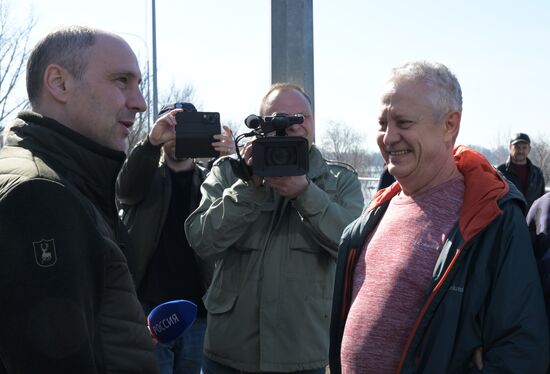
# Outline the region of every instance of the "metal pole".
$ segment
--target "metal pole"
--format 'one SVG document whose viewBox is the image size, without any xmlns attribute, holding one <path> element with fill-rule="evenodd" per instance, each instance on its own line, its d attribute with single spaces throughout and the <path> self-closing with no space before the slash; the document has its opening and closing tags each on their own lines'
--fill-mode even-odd
<svg viewBox="0 0 550 374">
<path fill-rule="evenodd" d="M 149 60 L 148 58 L 146 63 L 147 89 L 147 105 L 149 109 L 147 113 L 147 133 L 149 134 L 151 127 L 150 103 L 151 101 L 151 90 L 150 67 Z"/>
<path fill-rule="evenodd" d="M 271 28 L 272 54 L 272 83 L 281 82 L 290 82 L 303 87 L 312 101 L 312 109 L 314 109 L 314 70 L 313 15 L 313 0 L 271 0 L 271 11 L 272 23 Z"/>
<path fill-rule="evenodd" d="M 152 0 L 152 56 L 153 70 L 152 74 L 153 80 L 153 120 L 156 120 L 158 115 L 158 101 L 157 78 L 157 65 L 156 42 L 156 19 L 155 0 Z"/>
</svg>

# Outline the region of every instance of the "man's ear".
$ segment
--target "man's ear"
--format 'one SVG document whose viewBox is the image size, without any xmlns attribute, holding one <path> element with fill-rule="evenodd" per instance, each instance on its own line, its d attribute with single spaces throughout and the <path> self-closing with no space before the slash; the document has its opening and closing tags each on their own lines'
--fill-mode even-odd
<svg viewBox="0 0 550 374">
<path fill-rule="evenodd" d="M 458 135 L 460 127 L 461 117 L 461 113 L 457 111 L 452 111 L 446 115 L 445 120 L 445 126 L 446 138 L 454 143 Z"/>
<path fill-rule="evenodd" d="M 44 74 L 44 81 L 43 79 L 44 88 L 49 94 L 57 100 L 62 102 L 66 102 L 68 98 L 69 92 L 70 82 L 73 78 L 69 72 L 64 68 L 59 65 L 55 64 L 51 64 L 46 67 Z"/>
</svg>

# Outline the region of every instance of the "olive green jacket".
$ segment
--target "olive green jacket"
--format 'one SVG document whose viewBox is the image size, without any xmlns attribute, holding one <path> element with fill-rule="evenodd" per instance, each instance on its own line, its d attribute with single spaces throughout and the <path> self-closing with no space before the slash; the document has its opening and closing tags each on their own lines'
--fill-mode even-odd
<svg viewBox="0 0 550 374">
<path fill-rule="evenodd" d="M 346 165 L 325 161 L 317 148 L 312 146 L 309 159 L 310 169 L 307 175 L 310 182 L 305 192 L 294 200 L 282 197 L 269 187 L 253 187 L 234 176 L 228 156 L 219 160 L 201 187 L 202 202 L 186 221 L 186 233 L 191 245 L 201 257 L 219 260 L 212 283 L 204 299 L 209 314 L 205 343 L 205 356 L 217 362 L 240 370 L 256 372 L 260 371 L 283 372 L 320 368 L 327 365 L 328 353 L 330 312 L 338 244 L 344 228 L 362 212 L 363 198 L 359 181 L 354 170 Z"/>
</svg>

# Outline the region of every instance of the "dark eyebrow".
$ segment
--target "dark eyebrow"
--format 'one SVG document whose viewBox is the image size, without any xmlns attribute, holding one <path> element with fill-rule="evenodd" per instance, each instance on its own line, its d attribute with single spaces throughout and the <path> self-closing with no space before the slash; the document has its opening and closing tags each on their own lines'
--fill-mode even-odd
<svg viewBox="0 0 550 374">
<path fill-rule="evenodd" d="M 123 77 L 130 78 L 138 80 L 139 83 L 141 83 L 142 79 L 141 74 L 136 74 L 135 72 L 129 71 L 115 71 L 110 74 L 110 76 L 115 77 Z"/>
</svg>

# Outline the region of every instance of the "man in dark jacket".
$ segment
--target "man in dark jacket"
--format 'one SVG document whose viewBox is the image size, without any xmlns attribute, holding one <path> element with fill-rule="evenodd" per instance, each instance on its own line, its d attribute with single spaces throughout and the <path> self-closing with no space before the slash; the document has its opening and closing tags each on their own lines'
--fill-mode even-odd
<svg viewBox="0 0 550 374">
<path fill-rule="evenodd" d="M 514 184 L 517 189 L 523 194 L 527 202 L 527 208 L 526 213 L 536 199 L 542 196 L 545 192 L 545 183 L 544 176 L 540 168 L 532 164 L 528 156 L 531 149 L 531 144 L 529 136 L 523 133 L 516 133 L 510 141 L 509 148 L 510 154 L 506 162 L 498 165 L 497 169 L 510 181 Z"/>
<path fill-rule="evenodd" d="M 134 148 L 124 164 L 117 181 L 117 198 L 133 244 L 125 253 L 135 282 L 139 298 L 147 314 L 157 305 L 171 300 L 182 299 L 194 302 L 198 307 L 197 319 L 186 333 L 169 343 L 158 343 L 155 348 L 161 374 L 199 374 L 201 369 L 203 344 L 206 327 L 206 311 L 201 299 L 212 279 L 213 265 L 200 259 L 189 245 L 184 230 L 184 221 L 200 202 L 200 186 L 206 177 L 207 170 L 200 166 L 191 158 L 179 159 L 175 157 L 175 114 L 180 111 L 197 112 L 192 104 L 179 102 L 163 106 L 149 135 Z M 235 151 L 229 128 L 225 128 L 224 134 L 214 135 L 212 146 L 222 155 L 228 155 Z"/>
<path fill-rule="evenodd" d="M 118 36 L 98 30 L 75 26 L 58 30 L 44 37 L 31 52 L 27 67 L 27 89 L 32 111 L 20 113 L 7 134 L 5 146 L 0 152 L 0 303 L 0 373 L 157 373 L 151 336 L 147 330 L 145 316 L 138 301 L 122 248 L 128 243 L 128 235 L 118 217 L 115 206 L 115 180 L 124 160 L 128 134 L 137 113 L 145 111 L 146 105 L 139 88 L 141 77 L 138 61 L 128 44 Z"/>
<path fill-rule="evenodd" d="M 453 147 L 460 128 L 462 106 L 461 88 L 456 78 L 444 65 L 426 62 L 414 62 L 395 68 L 382 97 L 377 142 L 390 171 L 398 182 L 378 192 L 360 218 L 345 229 L 339 251 L 331 320 L 330 365 L 332 374 L 343 372 L 387 373 L 464 373 L 470 370 L 498 373 L 544 373 L 548 364 L 548 331 L 541 288 L 523 214 L 524 200 L 480 154 L 465 147 Z"/>
</svg>

